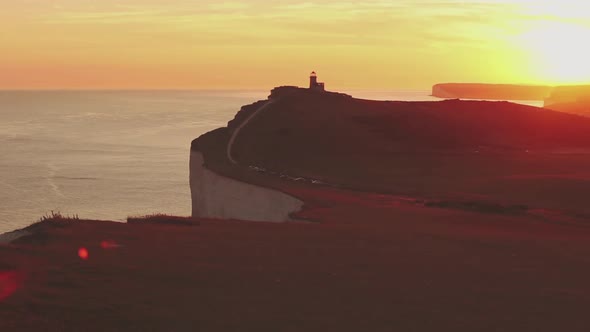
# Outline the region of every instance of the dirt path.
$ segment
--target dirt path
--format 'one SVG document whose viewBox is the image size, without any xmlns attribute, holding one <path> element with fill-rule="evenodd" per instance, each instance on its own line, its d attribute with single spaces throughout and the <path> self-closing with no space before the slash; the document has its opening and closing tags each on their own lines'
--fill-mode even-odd
<svg viewBox="0 0 590 332">
<path fill-rule="evenodd" d="M 231 136 L 226 149 L 226 154 L 229 161 L 233 164 L 238 165 L 237 161 L 232 157 L 232 148 L 236 138 L 239 133 L 243 127 L 247 125 L 250 121 L 258 115 L 270 105 L 275 101 L 269 100 L 262 106 L 254 112 L 243 122 L 235 129 Z"/>
</svg>

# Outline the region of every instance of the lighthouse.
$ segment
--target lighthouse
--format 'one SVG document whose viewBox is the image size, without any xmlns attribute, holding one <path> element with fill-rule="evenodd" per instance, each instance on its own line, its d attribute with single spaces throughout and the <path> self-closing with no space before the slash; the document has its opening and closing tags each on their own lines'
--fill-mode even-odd
<svg viewBox="0 0 590 332">
<path fill-rule="evenodd" d="M 325 91 L 325 86 L 323 82 L 318 82 L 317 79 L 317 75 L 315 71 L 313 71 L 310 75 L 310 84 L 309 89 L 314 90 L 321 91 Z"/>
</svg>

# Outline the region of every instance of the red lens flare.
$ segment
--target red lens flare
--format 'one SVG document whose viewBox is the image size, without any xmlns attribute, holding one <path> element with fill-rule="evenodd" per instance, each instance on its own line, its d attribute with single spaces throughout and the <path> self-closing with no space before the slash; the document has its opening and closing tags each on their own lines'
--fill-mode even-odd
<svg viewBox="0 0 590 332">
<path fill-rule="evenodd" d="M 114 241 L 110 240 L 105 240 L 100 243 L 101 248 L 104 249 L 114 249 L 119 247 L 121 246 Z"/>
<path fill-rule="evenodd" d="M 86 260 L 89 258 L 89 253 L 87 249 L 85 248 L 80 248 L 78 251 L 78 255 L 81 259 Z"/>
</svg>

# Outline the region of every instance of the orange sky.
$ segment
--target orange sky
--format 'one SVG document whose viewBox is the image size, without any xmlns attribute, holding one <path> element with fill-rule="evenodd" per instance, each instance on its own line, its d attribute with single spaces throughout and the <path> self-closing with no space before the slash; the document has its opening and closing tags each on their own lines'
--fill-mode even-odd
<svg viewBox="0 0 590 332">
<path fill-rule="evenodd" d="M 355 2 L 336 0 L 284 0 L 215 1 L 211 0 L 2 0 L 0 8 L 0 89 L 183 88 L 208 89 L 240 88 L 265 89 L 284 84 L 305 85 L 310 70 L 316 70 L 329 89 L 348 88 L 380 89 L 385 88 L 427 88 L 438 82 L 468 82 L 565 84 L 590 82 L 590 49 L 586 40 L 590 34 L 590 4 L 580 0 L 544 1 L 510 0 L 379 0 Z"/>
</svg>

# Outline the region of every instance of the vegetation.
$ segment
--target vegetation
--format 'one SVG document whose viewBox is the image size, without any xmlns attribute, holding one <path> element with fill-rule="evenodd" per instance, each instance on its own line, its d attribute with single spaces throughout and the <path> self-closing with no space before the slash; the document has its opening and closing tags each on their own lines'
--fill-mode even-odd
<svg viewBox="0 0 590 332">
<path fill-rule="evenodd" d="M 199 221 L 191 217 L 186 217 L 172 216 L 164 214 L 154 214 L 141 217 L 127 217 L 127 223 L 132 224 L 166 224 L 175 225 L 194 226 L 199 225 Z"/>
<path fill-rule="evenodd" d="M 41 217 L 38 221 L 39 223 L 41 222 L 62 221 L 75 221 L 79 220 L 79 215 L 75 214 L 71 216 L 67 216 L 62 215 L 58 210 L 57 212 L 52 210 L 47 214 Z"/>
</svg>

